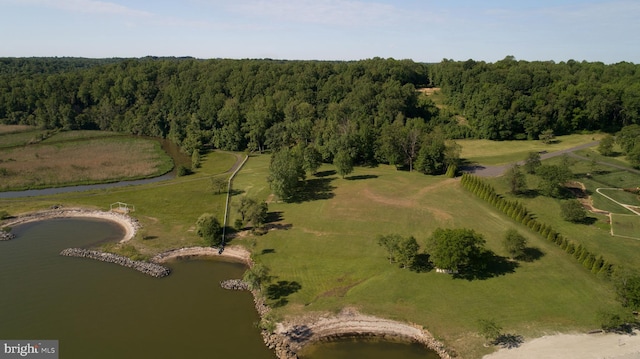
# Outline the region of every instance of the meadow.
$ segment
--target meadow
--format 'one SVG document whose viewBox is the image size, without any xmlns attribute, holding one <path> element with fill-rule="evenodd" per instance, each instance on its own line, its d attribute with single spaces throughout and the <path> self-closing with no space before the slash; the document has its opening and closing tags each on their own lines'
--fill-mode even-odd
<svg viewBox="0 0 640 359">
<path fill-rule="evenodd" d="M 31 189 L 107 182 L 154 177 L 170 171 L 173 167 L 173 161 L 162 149 L 158 142 L 148 139 L 128 137 L 107 132 L 87 131 L 59 132 L 45 135 L 38 130 L 0 134 L 0 191 Z M 33 136 L 40 136 L 40 141 L 32 142 Z"/>
</svg>

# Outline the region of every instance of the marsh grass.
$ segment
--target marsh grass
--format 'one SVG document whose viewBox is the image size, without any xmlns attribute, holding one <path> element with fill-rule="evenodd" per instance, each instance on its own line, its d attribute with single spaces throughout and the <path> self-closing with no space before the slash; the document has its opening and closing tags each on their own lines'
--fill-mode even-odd
<svg viewBox="0 0 640 359">
<path fill-rule="evenodd" d="M 4 169 L 0 186 L 1 191 L 51 187 L 153 177 L 170 171 L 173 166 L 171 158 L 163 152 L 159 144 L 154 140 L 122 137 L 108 137 L 108 138 L 37 144 L 25 147 L 15 147 L 0 151 L 0 167 Z"/>
</svg>

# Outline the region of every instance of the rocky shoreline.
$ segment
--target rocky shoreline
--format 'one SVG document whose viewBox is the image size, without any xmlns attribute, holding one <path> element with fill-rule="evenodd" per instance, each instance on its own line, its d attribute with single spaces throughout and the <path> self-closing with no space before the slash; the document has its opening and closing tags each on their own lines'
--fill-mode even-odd
<svg viewBox="0 0 640 359">
<path fill-rule="evenodd" d="M 0 229 L 0 241 L 6 241 L 11 240 L 15 238 L 15 235 L 7 231 Z"/>
<path fill-rule="evenodd" d="M 112 263 L 137 270 L 138 271 L 152 276 L 158 278 L 164 277 L 170 274 L 170 269 L 158 264 L 141 261 L 135 261 L 120 255 L 93 250 L 78 248 L 66 248 L 59 255 L 72 257 L 87 258 L 104 262 Z"/>
</svg>

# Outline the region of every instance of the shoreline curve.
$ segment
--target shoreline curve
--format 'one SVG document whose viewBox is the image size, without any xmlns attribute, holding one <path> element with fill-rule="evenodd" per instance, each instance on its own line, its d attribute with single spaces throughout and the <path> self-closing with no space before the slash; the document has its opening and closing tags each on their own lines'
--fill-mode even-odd
<svg viewBox="0 0 640 359">
<path fill-rule="evenodd" d="M 133 238 L 141 226 L 137 220 L 127 215 L 116 212 L 110 211 L 91 210 L 79 208 L 63 208 L 61 209 L 56 209 L 34 212 L 7 219 L 2 222 L 2 226 L 7 226 L 11 227 L 32 222 L 58 218 L 89 218 L 100 219 L 110 221 L 119 225 L 125 230 L 125 234 L 120 242 L 121 243 L 125 242 Z"/>
</svg>

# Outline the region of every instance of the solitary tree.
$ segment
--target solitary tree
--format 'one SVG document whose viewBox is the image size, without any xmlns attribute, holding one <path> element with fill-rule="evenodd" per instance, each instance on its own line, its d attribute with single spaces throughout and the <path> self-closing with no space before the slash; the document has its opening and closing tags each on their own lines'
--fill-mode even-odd
<svg viewBox="0 0 640 359">
<path fill-rule="evenodd" d="M 226 186 L 226 182 L 224 178 L 222 177 L 217 176 L 211 178 L 211 187 L 213 191 L 217 194 L 220 194 Z"/>
<path fill-rule="evenodd" d="M 333 162 L 336 167 L 337 172 L 343 179 L 347 175 L 353 172 L 353 161 L 350 154 L 345 150 L 339 150 L 336 154 Z"/>
<path fill-rule="evenodd" d="M 563 218 L 567 221 L 577 223 L 582 222 L 587 218 L 587 213 L 583 205 L 576 199 L 565 200 L 561 205 L 561 213 Z"/>
<path fill-rule="evenodd" d="M 222 228 L 217 218 L 213 215 L 208 213 L 203 213 L 198 219 L 196 223 L 196 231 L 197 235 L 204 239 L 206 243 L 212 246 L 218 245 L 222 242 L 221 233 Z"/>
<path fill-rule="evenodd" d="M 271 188 L 276 195 L 286 202 L 292 200 L 295 194 L 305 177 L 305 172 L 302 165 L 302 160 L 290 148 L 284 148 L 272 154 L 269 170 L 268 182 L 270 183 Z"/>
<path fill-rule="evenodd" d="M 257 263 L 247 270 L 243 275 L 243 279 L 247 284 L 251 290 L 257 290 L 261 288 L 262 283 L 268 280 L 269 276 L 269 268 L 264 265 L 260 263 Z"/>
<path fill-rule="evenodd" d="M 398 261 L 399 265 L 403 268 L 408 268 L 412 266 L 418 253 L 419 246 L 416 240 L 413 236 L 409 236 L 401 239 L 398 245 Z"/>
<path fill-rule="evenodd" d="M 547 144 L 552 143 L 555 137 L 552 129 L 547 129 L 543 131 L 542 132 L 539 136 L 539 138 L 543 143 Z"/>
<path fill-rule="evenodd" d="M 513 229 L 507 230 L 503 239 L 503 246 L 505 250 L 509 255 L 512 259 L 524 255 L 524 251 L 526 247 L 526 240 L 517 230 Z"/>
<path fill-rule="evenodd" d="M 431 260 L 435 266 L 441 269 L 456 271 L 461 267 L 470 265 L 480 254 L 484 247 L 485 241 L 482 235 L 470 229 L 447 229 L 437 228 L 433 233 L 428 240 L 427 249 L 430 255 Z"/>
<path fill-rule="evenodd" d="M 536 172 L 537 168 L 541 166 L 541 157 L 539 153 L 537 152 L 529 152 L 529 153 L 524 163 L 524 168 L 527 173 L 532 174 Z"/>
<path fill-rule="evenodd" d="M 538 168 L 536 172 L 540 179 L 539 188 L 542 193 L 548 196 L 554 197 L 558 197 L 564 184 L 571 179 L 573 175 L 570 169 L 566 166 L 550 165 L 543 165 Z"/>
<path fill-rule="evenodd" d="M 495 319 L 478 319 L 479 332 L 484 338 L 494 344 L 497 338 L 501 336 L 502 327 L 496 323 Z"/>
<path fill-rule="evenodd" d="M 613 146 L 615 142 L 615 140 L 613 136 L 608 134 L 600 140 L 598 147 L 598 151 L 604 156 L 612 156 L 614 152 L 613 151 Z"/>
<path fill-rule="evenodd" d="M 517 194 L 523 192 L 526 187 L 526 178 L 524 173 L 520 169 L 520 165 L 515 164 L 509 168 L 505 174 L 505 178 L 509 185 L 510 189 L 512 193 Z"/>
</svg>

